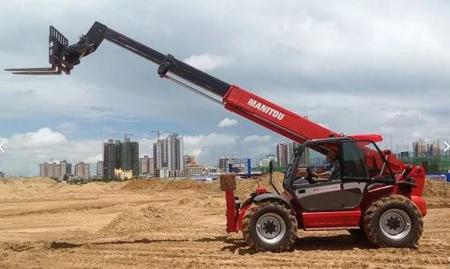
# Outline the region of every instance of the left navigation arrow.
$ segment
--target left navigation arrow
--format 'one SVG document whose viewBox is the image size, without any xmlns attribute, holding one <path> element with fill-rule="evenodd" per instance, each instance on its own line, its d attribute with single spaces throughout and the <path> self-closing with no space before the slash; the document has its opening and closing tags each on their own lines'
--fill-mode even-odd
<svg viewBox="0 0 450 269">
<path fill-rule="evenodd" d="M 0 142 L 0 150 L 1 152 L 5 152 L 5 149 L 2 147 L 9 141 L 6 139 L 1 139 Z"/>
</svg>

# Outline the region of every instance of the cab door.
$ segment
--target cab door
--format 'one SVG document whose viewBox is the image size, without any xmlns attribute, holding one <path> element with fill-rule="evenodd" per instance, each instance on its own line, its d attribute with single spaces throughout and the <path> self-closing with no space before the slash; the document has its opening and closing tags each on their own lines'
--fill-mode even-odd
<svg viewBox="0 0 450 269">
<path fill-rule="evenodd" d="M 367 168 L 361 150 L 355 141 L 350 140 L 348 141 L 342 141 L 341 148 L 341 173 L 343 208 L 346 209 L 351 209 L 357 207 L 361 201 L 369 179 Z"/>
<path fill-rule="evenodd" d="M 301 183 L 295 182 L 294 181 L 293 188 L 299 204 L 305 211 L 317 212 L 318 211 L 338 211 L 343 209 L 343 202 L 342 181 L 340 176 L 333 179 L 320 181 L 313 183 L 304 182 L 307 180 L 300 180 Z M 327 152 L 325 149 L 334 149 L 338 155 L 338 160 L 340 164 L 340 154 L 339 153 L 341 148 L 340 141 L 333 141 L 329 142 L 311 143 L 304 148 L 303 155 L 299 158 L 299 167 L 309 167 L 312 163 L 313 159 L 318 159 L 321 167 L 325 163 Z M 308 156 L 304 155 L 309 152 Z"/>
</svg>

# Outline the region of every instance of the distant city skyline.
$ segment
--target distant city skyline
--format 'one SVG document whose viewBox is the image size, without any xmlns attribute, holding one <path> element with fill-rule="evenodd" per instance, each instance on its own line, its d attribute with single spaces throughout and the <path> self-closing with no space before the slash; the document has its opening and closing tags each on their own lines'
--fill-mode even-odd
<svg viewBox="0 0 450 269">
<path fill-rule="evenodd" d="M 403 147 L 396 146 L 402 150 L 394 152 L 398 154 L 407 152 L 410 154 L 405 156 L 414 156 L 414 146 L 417 142 L 421 143 L 423 149 L 419 151 L 421 152 L 425 150 L 430 152 L 430 146 L 435 149 L 431 149 L 436 156 L 437 152 L 442 155 L 450 155 L 450 152 L 444 152 L 445 146 L 443 142 L 446 139 L 418 139 L 405 142 Z M 142 145 L 140 148 L 139 159 L 144 157 L 145 155 L 153 157 L 153 145 L 158 139 L 146 139 L 137 139 L 137 142 Z M 63 161 L 67 159 L 69 163 L 73 163 L 84 162 L 88 164 L 90 171 L 95 171 L 95 175 L 97 175 L 97 162 L 102 161 L 103 163 L 103 154 L 101 150 L 96 154 L 100 156 L 90 160 L 61 158 Z M 271 152 L 270 149 L 266 152 L 256 155 L 252 159 L 254 165 L 268 155 L 277 155 L 277 145 L 284 144 L 292 144 L 292 142 L 281 142 L 273 145 Z M 213 166 L 218 166 L 218 159 L 222 156 L 232 156 L 241 157 L 246 155 L 239 156 L 235 154 L 226 153 L 222 153 L 210 161 L 199 160 L 202 164 Z M 32 173 L 25 175 L 5 173 L 5 169 L 0 170 L 8 176 L 33 176 L 40 175 L 40 172 L 34 168 Z M 58 163 L 61 161 L 53 157 L 52 158 L 39 160 L 39 163 Z M 196 141 L 196 144 L 201 145 L 201 141 Z M 168 136 L 170 135 L 165 133 L 160 136 Z M 103 145 L 102 144 L 99 140 L 99 145 Z M 94 173 L 90 172 L 93 177 Z M 291 147 L 288 149 L 292 150 Z M 190 152 L 184 151 L 188 153 Z"/>
</svg>

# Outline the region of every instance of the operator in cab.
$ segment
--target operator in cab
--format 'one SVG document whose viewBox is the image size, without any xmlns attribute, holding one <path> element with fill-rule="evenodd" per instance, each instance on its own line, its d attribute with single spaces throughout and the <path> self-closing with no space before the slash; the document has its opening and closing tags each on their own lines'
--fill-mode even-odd
<svg viewBox="0 0 450 269">
<path fill-rule="evenodd" d="M 331 150 L 327 152 L 326 159 L 329 164 L 326 169 L 325 169 L 320 172 L 313 172 L 311 168 L 297 168 L 297 178 L 295 181 L 296 184 L 313 184 L 319 182 L 334 180 L 338 180 L 340 177 L 340 167 L 338 157 L 338 153 Z"/>
<path fill-rule="evenodd" d="M 337 157 L 337 153 L 333 151 L 329 151 L 326 157 L 326 159 L 330 164 L 328 169 L 322 172 L 316 174 L 319 179 L 336 180 L 340 179 L 340 167 L 339 162 Z"/>
</svg>

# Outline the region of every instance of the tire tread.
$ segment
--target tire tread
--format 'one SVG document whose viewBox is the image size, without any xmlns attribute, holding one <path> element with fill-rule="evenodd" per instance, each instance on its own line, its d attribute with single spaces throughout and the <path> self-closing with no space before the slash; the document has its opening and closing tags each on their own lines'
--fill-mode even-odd
<svg viewBox="0 0 450 269">
<path fill-rule="evenodd" d="M 291 228 L 287 225 L 288 240 L 286 240 L 281 244 L 274 249 L 270 249 L 269 251 L 276 252 L 280 252 L 290 250 L 294 244 L 297 237 L 296 233 L 297 229 L 297 221 L 294 215 L 291 210 L 284 205 L 279 203 L 271 202 L 264 202 L 259 204 L 254 204 L 249 208 L 244 217 L 242 225 L 242 230 L 244 239 L 247 243 L 249 247 L 257 252 L 262 251 L 267 251 L 261 243 L 253 231 L 257 227 L 252 227 L 251 223 L 254 217 L 262 210 L 268 207 L 276 207 L 282 210 L 288 216 L 291 223 Z"/>
<path fill-rule="evenodd" d="M 419 240 L 422 234 L 423 230 L 423 222 L 422 217 L 417 207 L 413 204 L 411 200 L 404 196 L 395 194 L 381 198 L 372 203 L 367 209 L 364 213 L 363 220 L 363 228 L 369 242 L 373 245 L 377 247 L 392 247 L 378 234 L 377 230 L 378 230 L 376 226 L 379 225 L 379 220 L 376 213 L 378 213 L 390 204 L 395 203 L 403 204 L 412 209 L 413 215 L 414 216 L 410 216 L 413 224 L 416 218 L 418 224 L 417 231 L 412 230 L 413 236 L 403 247 L 417 248 Z"/>
</svg>

